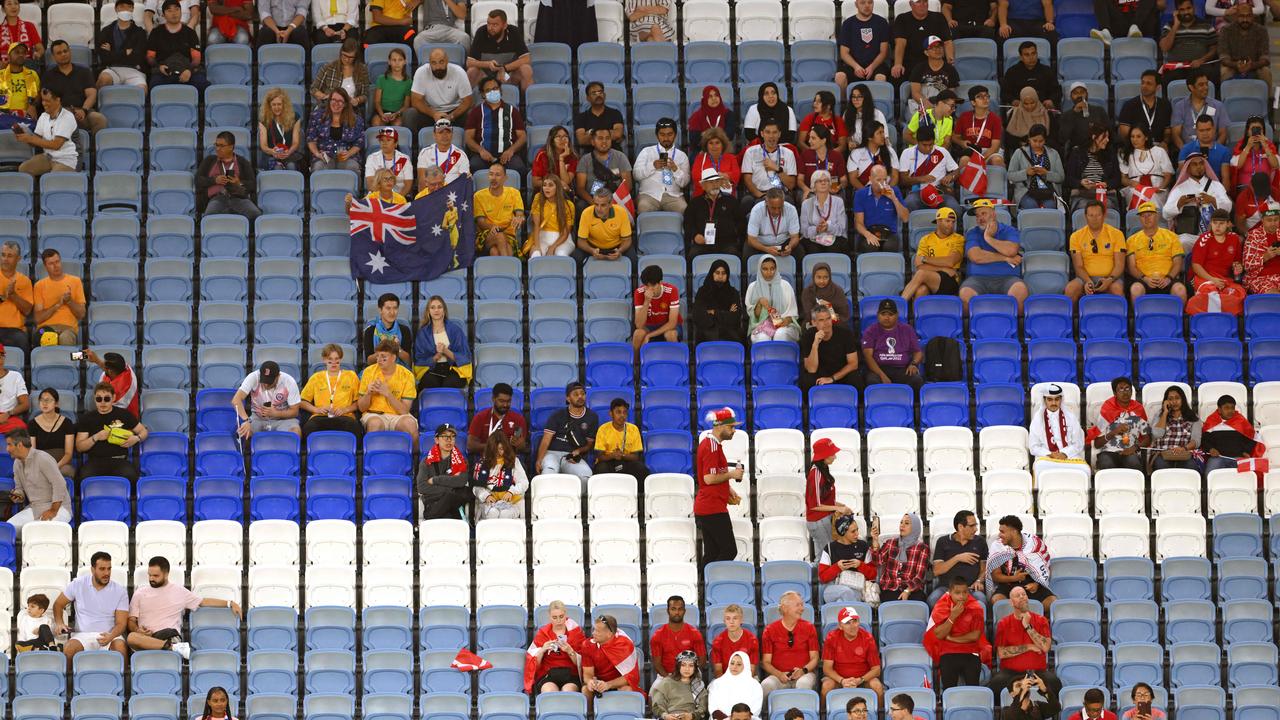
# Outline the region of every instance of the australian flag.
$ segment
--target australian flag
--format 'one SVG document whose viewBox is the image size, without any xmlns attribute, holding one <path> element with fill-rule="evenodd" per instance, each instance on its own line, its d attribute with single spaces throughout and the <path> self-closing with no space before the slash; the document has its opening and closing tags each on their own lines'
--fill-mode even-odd
<svg viewBox="0 0 1280 720">
<path fill-rule="evenodd" d="M 406 204 L 388 204 L 376 198 L 354 199 L 350 209 L 350 266 L 354 277 L 377 283 L 393 283 L 431 280 L 452 269 L 470 267 L 475 255 L 475 235 L 472 179 L 464 175 L 440 189 Z"/>
</svg>

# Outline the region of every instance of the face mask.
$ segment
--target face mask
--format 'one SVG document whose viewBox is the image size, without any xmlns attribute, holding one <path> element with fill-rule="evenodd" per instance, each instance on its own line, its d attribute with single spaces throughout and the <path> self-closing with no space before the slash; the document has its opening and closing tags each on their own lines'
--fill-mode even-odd
<svg viewBox="0 0 1280 720">
<path fill-rule="evenodd" d="M 118 20 L 126 22 L 132 22 L 133 16 L 133 11 L 119 11 L 118 14 Z"/>
<path fill-rule="evenodd" d="M 501 94 L 500 90 L 490 90 L 485 93 L 485 101 L 491 104 L 498 104 L 501 100 Z"/>
</svg>

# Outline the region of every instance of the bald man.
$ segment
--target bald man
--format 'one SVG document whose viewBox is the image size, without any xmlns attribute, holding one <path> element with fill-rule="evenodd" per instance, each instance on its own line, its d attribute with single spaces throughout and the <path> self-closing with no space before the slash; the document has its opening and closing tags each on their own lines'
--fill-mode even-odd
<svg viewBox="0 0 1280 720">
<path fill-rule="evenodd" d="M 423 127 L 434 123 L 441 118 L 449 119 L 454 125 L 462 125 L 473 103 L 473 89 L 463 68 L 455 64 L 450 63 L 446 52 L 440 48 L 434 48 L 429 55 L 427 64 L 418 68 L 414 74 L 410 93 L 411 107 L 406 113 L 405 122 L 415 133 Z"/>
<path fill-rule="evenodd" d="M 1014 586 L 1008 596 L 1013 611 L 997 623 L 995 637 L 996 652 L 999 659 L 999 670 L 991 676 L 988 686 L 996 693 L 1008 686 L 1014 677 L 1028 673 L 1034 673 L 1043 679 L 1055 695 L 1061 689 L 1060 681 L 1047 664 L 1047 654 L 1052 642 L 1049 622 L 1044 615 L 1032 611 L 1029 604 L 1030 600 L 1026 590 L 1020 586 Z"/>
</svg>

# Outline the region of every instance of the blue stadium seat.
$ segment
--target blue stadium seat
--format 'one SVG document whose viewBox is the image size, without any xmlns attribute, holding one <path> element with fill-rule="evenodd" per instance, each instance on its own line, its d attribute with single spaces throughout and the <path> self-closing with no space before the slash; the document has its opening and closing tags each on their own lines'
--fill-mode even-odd
<svg viewBox="0 0 1280 720">
<path fill-rule="evenodd" d="M 1106 686 L 1106 649 L 1098 643 L 1084 642 L 1062 643 L 1056 645 L 1055 671 L 1063 685 L 1069 687 Z"/>
<path fill-rule="evenodd" d="M 1260 558 L 1263 554 L 1263 529 L 1261 517 L 1250 513 L 1222 513 L 1213 517 L 1213 542 L 1214 556 L 1219 559 L 1234 558 Z"/>
<path fill-rule="evenodd" d="M 986 427 L 1004 425 L 1025 425 L 1026 390 L 1020 383 L 1013 384 L 991 383 L 980 380 L 975 389 L 977 429 L 980 430 Z M 977 375 L 975 366 L 975 380 Z"/>
<path fill-rule="evenodd" d="M 508 605 L 491 605 L 478 608 L 476 617 L 477 647 L 482 650 L 524 646 L 527 641 L 525 626 L 528 613 L 523 607 Z"/>
<path fill-rule="evenodd" d="M 249 46 L 232 43 L 224 43 L 209 46 L 206 53 L 207 77 L 209 83 L 248 86 L 252 75 L 252 51 Z M 213 86 L 206 90 L 206 99 L 208 92 Z"/>
<path fill-rule="evenodd" d="M 777 341 L 771 342 L 754 343 L 751 347 L 752 386 L 773 385 L 794 385 L 798 382 L 800 361 L 798 344 L 788 342 Z"/>
<path fill-rule="evenodd" d="M 1273 636 L 1271 618 L 1272 604 L 1264 600 L 1231 600 L 1221 604 L 1223 621 L 1222 634 L 1224 642 L 1229 646 L 1237 642 L 1258 640 L 1271 643 Z"/>
<path fill-rule="evenodd" d="M 1257 116 L 1263 117 L 1267 115 L 1267 101 L 1269 89 L 1265 81 L 1256 78 L 1250 79 L 1235 78 L 1222 83 L 1220 89 L 1220 98 L 1226 107 L 1228 115 L 1236 120 Z"/>
<path fill-rule="evenodd" d="M 970 331 L 974 339 L 1013 339 L 1018 330 L 1017 300 L 1006 295 L 978 295 L 969 302 Z"/>
<path fill-rule="evenodd" d="M 1115 38 L 1110 47 L 1112 81 L 1118 81 L 1139 79 L 1142 72 L 1156 66 L 1156 42 L 1149 38 Z"/>
<path fill-rule="evenodd" d="M 1084 343 L 1084 375 L 1086 383 L 1101 382 L 1108 382 L 1117 377 L 1131 377 L 1133 368 L 1131 354 L 1133 345 L 1129 340 L 1089 340 Z"/>
<path fill-rule="evenodd" d="M 625 66 L 624 48 L 620 44 L 607 42 L 584 43 L 577 48 L 577 66 L 579 70 L 579 82 L 583 85 L 589 82 L 599 82 L 608 84 L 624 82 Z"/>
<path fill-rule="evenodd" d="M 939 382 L 923 384 L 920 393 L 920 416 L 922 429 L 946 426 L 969 426 L 969 388 L 964 382 Z"/>
<path fill-rule="evenodd" d="M 964 328 L 961 302 L 957 296 L 929 295 L 916 299 L 913 304 L 914 326 L 922 345 L 927 343 L 929 339 L 939 336 L 962 340 Z"/>
<path fill-rule="evenodd" d="M 158 651 L 138 651 L 132 654 L 130 660 L 130 672 L 134 694 L 148 694 L 177 695 L 183 688 L 180 658 L 174 653 L 156 650 Z"/>
<path fill-rule="evenodd" d="M 1234 688 L 1253 686 L 1275 686 L 1277 681 L 1277 648 L 1273 643 L 1253 642 L 1237 642 L 1227 648 L 1229 681 Z"/>
<path fill-rule="evenodd" d="M 835 76 L 836 68 L 837 46 L 829 40 L 801 40 L 790 43 L 791 57 L 791 81 L 796 82 L 826 81 Z"/>
<path fill-rule="evenodd" d="M 735 603 L 753 603 L 755 595 L 755 569 L 751 564 L 738 561 L 719 561 L 706 564 L 704 570 L 704 577 L 706 585 L 707 602 L 712 605 Z"/>
<path fill-rule="evenodd" d="M 287 170 L 271 170 L 259 173 L 257 178 L 258 186 L 258 205 L 264 214 L 276 214 L 301 215 L 304 209 L 303 178 L 300 172 Z"/>
<path fill-rule="evenodd" d="M 632 308 L 630 301 L 602 299 L 595 299 L 586 301 L 583 307 L 584 325 L 584 342 L 621 342 L 631 338 Z"/>
<path fill-rule="evenodd" d="M 249 482 L 250 500 L 251 520 L 276 519 L 299 521 L 299 481 L 297 477 L 255 476 Z"/>
<path fill-rule="evenodd" d="M 1157 687 L 1164 685 L 1164 649 L 1156 642 L 1121 642 L 1113 643 L 1114 675 L 1113 687 L 1129 687 L 1140 682 Z"/>
<path fill-rule="evenodd" d="M 855 428 L 859 426 L 858 417 L 858 394 L 855 387 L 840 384 L 816 385 L 809 390 L 809 429 L 832 428 Z"/>
<path fill-rule="evenodd" d="M 135 86 L 119 85 L 110 85 L 99 90 L 99 103 L 101 111 L 107 118 L 109 126 L 115 128 L 124 128 L 143 129 L 147 104 L 146 99 L 146 90 Z"/>
<path fill-rule="evenodd" d="M 1249 341 L 1249 378 L 1252 383 L 1280 380 L 1280 338 L 1268 338 Z"/>
<path fill-rule="evenodd" d="M 1110 558 L 1103 564 L 1104 580 L 1104 592 L 1107 602 L 1122 600 L 1150 600 L 1154 598 L 1154 564 L 1148 558 L 1127 557 L 1125 558 Z"/>
<path fill-rule="evenodd" d="M 1267 599 L 1267 565 L 1261 557 L 1240 557 L 1218 560 L 1219 569 L 1218 596 L 1224 602 L 1240 599 Z"/>
<path fill-rule="evenodd" d="M 675 429 L 687 431 L 690 427 L 689 393 L 687 388 L 653 387 L 646 387 L 641 390 L 641 402 L 643 422 L 642 426 L 644 430 Z"/>
<path fill-rule="evenodd" d="M 1220 666 L 1222 651 L 1217 645 L 1209 642 L 1178 642 L 1169 647 L 1170 663 L 1170 676 L 1173 688 L 1205 686 L 1220 683 Z"/>
<path fill-rule="evenodd" d="M 1197 383 L 1216 381 L 1243 382 L 1243 346 L 1240 341 L 1228 338 L 1210 338 L 1194 341 L 1194 362 L 1195 378 Z"/>
<path fill-rule="evenodd" d="M 695 358 L 697 379 L 700 386 L 718 385 L 723 386 L 742 386 L 745 378 L 745 353 L 741 343 L 724 341 L 700 342 L 695 349 L 696 353 Z"/>
<path fill-rule="evenodd" d="M 189 667 L 191 690 L 192 694 L 206 694 L 211 687 L 219 686 L 226 688 L 238 686 L 240 658 L 238 653 L 230 650 L 197 650 L 191 654 Z"/>
<path fill-rule="evenodd" d="M 249 609 L 247 616 L 249 647 L 251 651 L 290 651 L 296 665 L 297 633 L 298 613 L 293 608 L 264 606 Z"/>
<path fill-rule="evenodd" d="M 996 47 L 994 41 L 981 38 L 966 38 L 954 41 L 955 51 L 955 65 L 962 78 L 976 80 L 995 80 L 997 76 L 996 55 Z"/>
<path fill-rule="evenodd" d="M 1155 643 L 1159 641 L 1158 609 L 1153 601 L 1144 600 L 1109 602 L 1106 607 L 1108 619 L 1108 638 L 1112 648 L 1124 643 Z"/>
<path fill-rule="evenodd" d="M 1027 344 L 1029 381 L 1033 384 L 1041 382 L 1077 382 L 1076 357 L 1076 345 L 1074 341 L 1050 338 L 1031 339 Z M 1111 374 L 1108 380 L 1116 376 Z"/>
<path fill-rule="evenodd" d="M 14 661 L 16 695 L 56 696 L 60 699 L 65 697 L 65 683 L 66 661 L 63 655 L 61 663 L 55 662 L 61 653 L 46 651 L 33 651 L 19 654 Z"/>
<path fill-rule="evenodd" d="M 972 342 L 974 380 L 979 390 L 988 383 L 1022 384 L 1022 347 L 1017 341 L 1002 339 L 983 339 Z"/>
<path fill-rule="evenodd" d="M 730 407 L 741 421 L 746 418 L 746 393 L 744 388 L 728 386 L 712 386 L 708 387 L 699 387 L 697 391 L 697 426 L 699 431 L 710 429 L 711 424 L 707 416 L 713 411 L 725 407 Z"/>
<path fill-rule="evenodd" d="M 95 136 L 96 148 L 95 156 L 96 160 L 95 166 L 98 171 L 103 171 L 137 173 L 141 172 L 143 161 L 142 153 L 143 139 L 140 130 L 107 128 L 102 130 Z"/>
<path fill-rule="evenodd" d="M 294 83 L 304 76 L 306 61 L 306 50 L 302 46 L 276 43 L 259 46 L 257 50 L 257 61 L 260 86 L 272 86 Z"/>
<path fill-rule="evenodd" d="M 186 483 L 184 466 L 184 477 L 166 477 L 154 476 L 141 478 L 137 484 L 137 509 L 139 521 L 169 520 L 187 523 L 186 506 Z"/>
<path fill-rule="evenodd" d="M 409 520 L 413 509 L 411 480 L 407 476 L 391 475 L 366 475 L 363 485 L 364 504 L 363 509 L 365 521 L 383 519 Z"/>
<path fill-rule="evenodd" d="M 633 121 L 637 130 L 644 128 L 652 128 L 662 117 L 678 117 L 680 104 L 680 93 L 679 86 L 670 82 L 665 83 L 637 84 L 632 85 L 631 90 L 635 106 Z M 637 132 L 636 144 L 638 149 L 643 144 Z"/>
<path fill-rule="evenodd" d="M 1238 329 L 1239 319 L 1234 315 L 1227 313 L 1199 313 L 1190 317 L 1190 327 L 1192 338 L 1196 340 L 1215 338 L 1230 338 L 1234 339 L 1239 337 Z"/>
<path fill-rule="evenodd" d="M 86 173 L 52 173 L 41 176 L 39 183 L 42 214 L 47 217 L 70 217 L 85 218 L 87 211 L 87 194 L 88 178 Z"/>
<path fill-rule="evenodd" d="M 469 645 L 469 633 L 470 613 L 466 608 L 450 606 L 428 606 L 422 608 L 419 614 L 421 632 L 419 645 L 424 655 L 431 650 L 455 651 L 460 647 Z"/>
<path fill-rule="evenodd" d="M 365 652 L 384 650 L 410 650 L 413 644 L 412 629 L 413 617 L 411 608 L 391 606 L 373 606 L 364 608 L 362 615 L 362 639 Z"/>
<path fill-rule="evenodd" d="M 1151 382 L 1188 382 L 1187 359 L 1187 349 L 1185 341 L 1168 339 L 1150 339 L 1141 341 L 1138 350 L 1140 383 L 1145 384 Z"/>
<path fill-rule="evenodd" d="M 688 432 L 680 431 L 652 431 L 644 434 L 644 444 L 646 449 L 645 460 L 651 472 L 657 473 L 661 472 L 688 473 L 692 470 L 693 461 L 692 450 L 692 438 Z"/>
<path fill-rule="evenodd" d="M 727 43 L 714 41 L 695 41 L 684 44 L 684 71 L 686 84 L 701 85 L 731 82 L 731 67 L 730 48 Z M 694 109 L 695 98 L 700 98 L 700 93 L 689 97 L 690 114 Z M 732 95 L 724 95 L 723 99 L 732 107 Z"/>
<path fill-rule="evenodd" d="M 131 509 L 130 505 L 131 491 L 130 482 L 124 478 L 111 476 L 88 477 L 81 481 L 79 490 L 82 521 L 104 520 L 131 523 Z"/>
<path fill-rule="evenodd" d="M 1055 608 L 1051 625 L 1053 635 L 1059 643 L 1077 642 L 1090 643 L 1099 643 L 1101 639 L 1101 608 L 1097 602 L 1089 600 L 1068 600 L 1060 599 L 1054 603 Z"/>
<path fill-rule="evenodd" d="M 1210 580 L 1212 572 L 1212 567 L 1207 559 L 1186 557 L 1165 558 L 1161 564 L 1161 592 L 1162 600 L 1165 604 L 1183 600 L 1209 600 L 1212 595 Z"/>
<path fill-rule="evenodd" d="M 197 126 L 199 100 L 197 88 L 190 85 L 175 84 L 153 87 L 150 91 L 151 123 L 153 127 L 170 127 L 193 128 Z"/>
<path fill-rule="evenodd" d="M 1075 315 L 1069 298 L 1061 295 L 1035 295 L 1027 298 L 1024 306 L 1027 336 L 1032 340 L 1052 338 L 1057 339 L 1064 339 L 1072 337 L 1072 320 Z"/>
<path fill-rule="evenodd" d="M 629 343 L 588 343 L 584 349 L 587 384 L 593 386 L 616 386 L 633 384 L 633 362 L 634 352 Z"/>
<path fill-rule="evenodd" d="M 1123 297 L 1109 294 L 1096 294 L 1081 297 L 1078 302 L 1080 331 L 1082 339 L 1116 339 L 1128 337 L 1128 304 Z"/>
<path fill-rule="evenodd" d="M 893 384 L 877 384 L 866 387 L 863 396 L 867 429 L 883 427 L 914 427 L 914 392 L 910 386 Z"/>
<path fill-rule="evenodd" d="M 786 428 L 798 430 L 802 429 L 802 412 L 801 408 L 803 396 L 801 390 L 793 385 L 757 386 L 753 393 L 754 410 L 752 416 L 752 427 L 754 431 L 765 429 Z"/>
<path fill-rule="evenodd" d="M 1160 295 L 1145 295 L 1134 300 L 1135 329 L 1138 339 L 1171 338 L 1183 338 L 1182 319 L 1185 315 L 1182 300 L 1174 296 Z"/>
<path fill-rule="evenodd" d="M 755 84 L 767 82 L 781 82 L 785 79 L 784 60 L 784 51 L 781 41 L 753 40 L 737 44 L 739 66 L 738 70 L 741 84 Z M 744 96 L 754 97 L 755 93 L 748 93 L 744 90 Z"/>
<path fill-rule="evenodd" d="M 535 83 L 550 83 L 569 84 L 572 79 L 572 51 L 568 45 L 561 43 L 532 43 L 530 46 Z"/>
</svg>

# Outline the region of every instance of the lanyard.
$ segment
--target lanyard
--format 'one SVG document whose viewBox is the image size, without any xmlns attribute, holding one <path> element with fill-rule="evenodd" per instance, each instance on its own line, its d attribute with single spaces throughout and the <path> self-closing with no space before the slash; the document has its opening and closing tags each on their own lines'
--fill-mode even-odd
<svg viewBox="0 0 1280 720">
<path fill-rule="evenodd" d="M 719 173 L 720 165 L 723 160 L 723 155 L 713 160 L 708 154 L 706 162 L 712 166 Z"/>
<path fill-rule="evenodd" d="M 819 169 L 825 171 L 829 171 L 830 167 L 830 151 L 826 149 L 826 156 L 820 161 L 816 161 L 815 162 L 815 171 Z"/>
<path fill-rule="evenodd" d="M 433 146 L 433 157 L 437 166 L 440 167 L 443 172 L 448 173 L 451 169 L 454 163 L 454 157 L 452 148 L 446 152 L 445 163 L 440 163 L 438 146 Z"/>
<path fill-rule="evenodd" d="M 1139 98 L 1139 103 L 1142 110 L 1147 121 L 1149 134 L 1153 129 L 1156 112 L 1154 107 L 1156 103 L 1153 102 L 1152 112 L 1148 112 L 1147 104 Z"/>
<path fill-rule="evenodd" d="M 230 165 L 224 162 L 219 161 L 222 168 L 222 174 L 229 176 L 235 176 L 233 174 L 236 169 L 236 165 L 234 161 L 231 162 Z"/>
<path fill-rule="evenodd" d="M 492 435 L 496 430 L 501 429 L 505 416 L 498 416 L 496 423 L 493 419 L 493 415 L 491 411 L 488 428 L 488 434 Z"/>
<path fill-rule="evenodd" d="M 279 139 L 280 144 L 285 144 L 285 137 L 283 129 L 278 120 L 274 122 L 274 123 Z"/>
<path fill-rule="evenodd" d="M 785 215 L 785 206 L 776 221 L 771 213 L 770 213 L 766 207 L 766 215 L 768 218 L 771 226 L 772 234 L 776 240 L 779 234 L 779 230 Z"/>
<path fill-rule="evenodd" d="M 396 154 L 399 152 L 393 150 L 393 154 L 389 165 L 384 155 L 380 155 L 380 159 L 382 163 L 383 169 L 390 169 L 394 172 L 397 161 Z"/>
<path fill-rule="evenodd" d="M 326 370 L 325 377 L 329 392 L 329 403 L 332 407 L 337 388 L 335 388 L 331 380 L 328 372 Z M 341 371 L 339 371 L 339 387 L 340 385 Z"/>
<path fill-rule="evenodd" d="M 977 130 L 976 136 L 973 141 L 976 144 L 982 145 L 984 135 L 990 116 L 990 111 L 983 119 L 982 124 Z"/>
<path fill-rule="evenodd" d="M 831 212 L 832 202 L 829 194 L 823 207 L 819 207 L 816 202 L 816 195 L 815 198 L 815 211 L 818 215 L 821 221 L 826 222 L 830 216 Z"/>
</svg>

